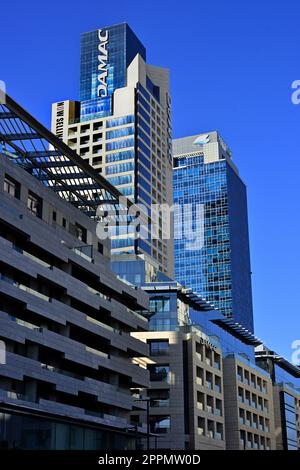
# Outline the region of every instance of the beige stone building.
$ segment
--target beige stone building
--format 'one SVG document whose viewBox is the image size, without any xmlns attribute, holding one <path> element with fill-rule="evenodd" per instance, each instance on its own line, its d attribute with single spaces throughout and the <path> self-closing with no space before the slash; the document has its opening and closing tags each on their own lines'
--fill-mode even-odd
<svg viewBox="0 0 300 470">
<path fill-rule="evenodd" d="M 265 371 L 254 365 L 239 355 L 233 354 L 224 358 L 223 362 L 224 386 L 225 417 L 226 433 L 226 449 L 255 450 L 271 450 L 276 448 L 275 437 L 272 382 L 270 376 Z"/>
<path fill-rule="evenodd" d="M 181 327 L 178 331 L 149 332 L 133 333 L 135 337 L 149 344 L 151 359 L 156 363 L 149 366 L 150 374 L 150 387 L 148 394 L 150 401 L 150 428 L 151 432 L 158 435 L 158 448 L 179 449 L 225 449 L 225 435 L 222 366 L 222 355 L 221 350 L 216 342 L 205 334 L 196 326 Z M 145 423 L 145 414 L 139 413 L 139 420 Z"/>
</svg>

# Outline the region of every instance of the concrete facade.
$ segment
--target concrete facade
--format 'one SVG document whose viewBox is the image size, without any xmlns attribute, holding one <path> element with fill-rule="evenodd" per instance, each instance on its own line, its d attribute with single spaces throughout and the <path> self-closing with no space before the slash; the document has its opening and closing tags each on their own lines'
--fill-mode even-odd
<svg viewBox="0 0 300 470">
<path fill-rule="evenodd" d="M 144 292 L 125 285 L 110 270 L 109 241 L 99 241 L 96 236 L 96 223 L 73 206 L 63 201 L 57 195 L 20 167 L 2 156 L 0 164 L 0 339 L 4 342 L 6 351 L 5 363 L 0 365 L 0 418 L 6 420 L 6 432 L 2 431 L 0 440 L 11 447 L 13 441 L 17 447 L 46 448 L 53 446 L 53 434 L 49 427 L 47 443 L 40 443 L 41 434 L 35 423 L 30 426 L 32 440 L 26 444 L 26 429 L 13 425 L 16 419 L 25 419 L 24 413 L 30 411 L 32 420 L 35 416 L 39 423 L 68 421 L 91 436 L 95 429 L 104 430 L 103 439 L 109 436 L 111 440 L 111 448 L 125 448 L 131 445 L 127 431 L 130 413 L 136 406 L 131 395 L 131 387 L 148 387 L 149 377 L 144 360 L 148 355 L 148 347 L 142 342 L 131 336 L 130 332 L 147 330 L 147 321 L 136 312 L 148 307 L 148 298 Z M 107 444 L 101 442 L 88 444 L 88 448 L 101 448 Z"/>
</svg>

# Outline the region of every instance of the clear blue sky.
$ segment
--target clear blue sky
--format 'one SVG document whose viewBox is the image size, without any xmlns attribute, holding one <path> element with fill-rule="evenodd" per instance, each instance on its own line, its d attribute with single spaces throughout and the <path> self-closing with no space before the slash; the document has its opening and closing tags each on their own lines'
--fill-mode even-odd
<svg viewBox="0 0 300 470">
<path fill-rule="evenodd" d="M 300 171 L 300 107 L 291 104 L 291 82 L 300 78 L 300 3 L 296 0 L 254 0 L 246 2 L 235 0 L 189 0 L 179 3 L 167 0 L 153 1 L 120 0 L 106 1 L 86 0 L 78 2 L 66 0 L 44 2 L 30 0 L 5 2 L 1 6 L 0 42 L 1 46 L 0 78 L 7 83 L 7 92 L 44 123 L 49 126 L 51 102 L 63 99 L 77 99 L 79 91 L 79 37 L 82 32 L 125 21 L 131 26 L 147 48 L 148 63 L 170 67 L 173 104 L 173 125 L 174 137 L 178 137 L 218 129 L 233 152 L 233 157 L 248 188 L 249 216 L 256 334 L 270 346 L 290 359 L 292 341 L 300 338 L 300 314 L 299 309 L 300 275 L 299 233 Z"/>
</svg>

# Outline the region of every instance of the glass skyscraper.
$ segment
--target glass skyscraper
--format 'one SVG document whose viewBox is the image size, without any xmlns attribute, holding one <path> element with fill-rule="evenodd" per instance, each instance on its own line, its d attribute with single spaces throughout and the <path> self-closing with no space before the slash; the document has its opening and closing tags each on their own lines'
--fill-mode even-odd
<svg viewBox="0 0 300 470">
<path fill-rule="evenodd" d="M 181 216 L 175 215 L 175 277 L 181 283 L 210 302 L 223 313 L 253 333 L 253 316 L 248 226 L 246 187 L 240 178 L 237 169 L 231 159 L 231 152 L 217 132 L 209 133 L 173 140 L 173 180 L 174 202 L 182 208 Z M 189 235 L 194 232 L 201 239 L 199 231 L 202 232 L 202 241 L 190 244 Z M 190 228 L 186 228 L 186 216 L 190 212 L 192 223 Z M 197 220 L 203 216 L 203 220 Z"/>
<path fill-rule="evenodd" d="M 158 67 L 147 64 L 145 47 L 126 23 L 122 23 L 81 34 L 80 57 L 80 101 L 63 101 L 52 104 L 52 131 L 63 140 L 96 170 L 100 173 L 125 196 L 135 203 L 143 205 L 147 214 L 151 215 L 151 205 L 162 204 L 172 205 L 171 102 L 169 92 L 169 71 L 165 68 Z M 111 252 L 114 260 L 113 268 L 119 268 L 119 261 L 123 261 L 125 257 L 132 259 L 141 258 L 152 264 L 155 270 L 163 272 L 169 276 L 173 276 L 173 237 L 163 237 L 164 227 L 161 217 L 158 221 L 158 238 L 145 229 L 138 237 L 129 215 L 128 222 L 111 229 Z"/>
</svg>

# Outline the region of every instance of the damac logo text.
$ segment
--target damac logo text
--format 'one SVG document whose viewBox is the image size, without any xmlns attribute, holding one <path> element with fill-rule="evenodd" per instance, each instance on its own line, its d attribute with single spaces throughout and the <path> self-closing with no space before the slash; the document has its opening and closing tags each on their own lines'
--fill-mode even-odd
<svg viewBox="0 0 300 470">
<path fill-rule="evenodd" d="M 98 56 L 98 80 L 97 93 L 98 97 L 105 97 L 108 95 L 107 86 L 107 78 L 108 72 L 107 68 L 108 60 L 108 48 L 107 50 L 109 34 L 108 31 L 103 32 L 103 30 L 98 30 L 98 37 L 99 41 L 98 48 L 99 53 Z"/>
</svg>

